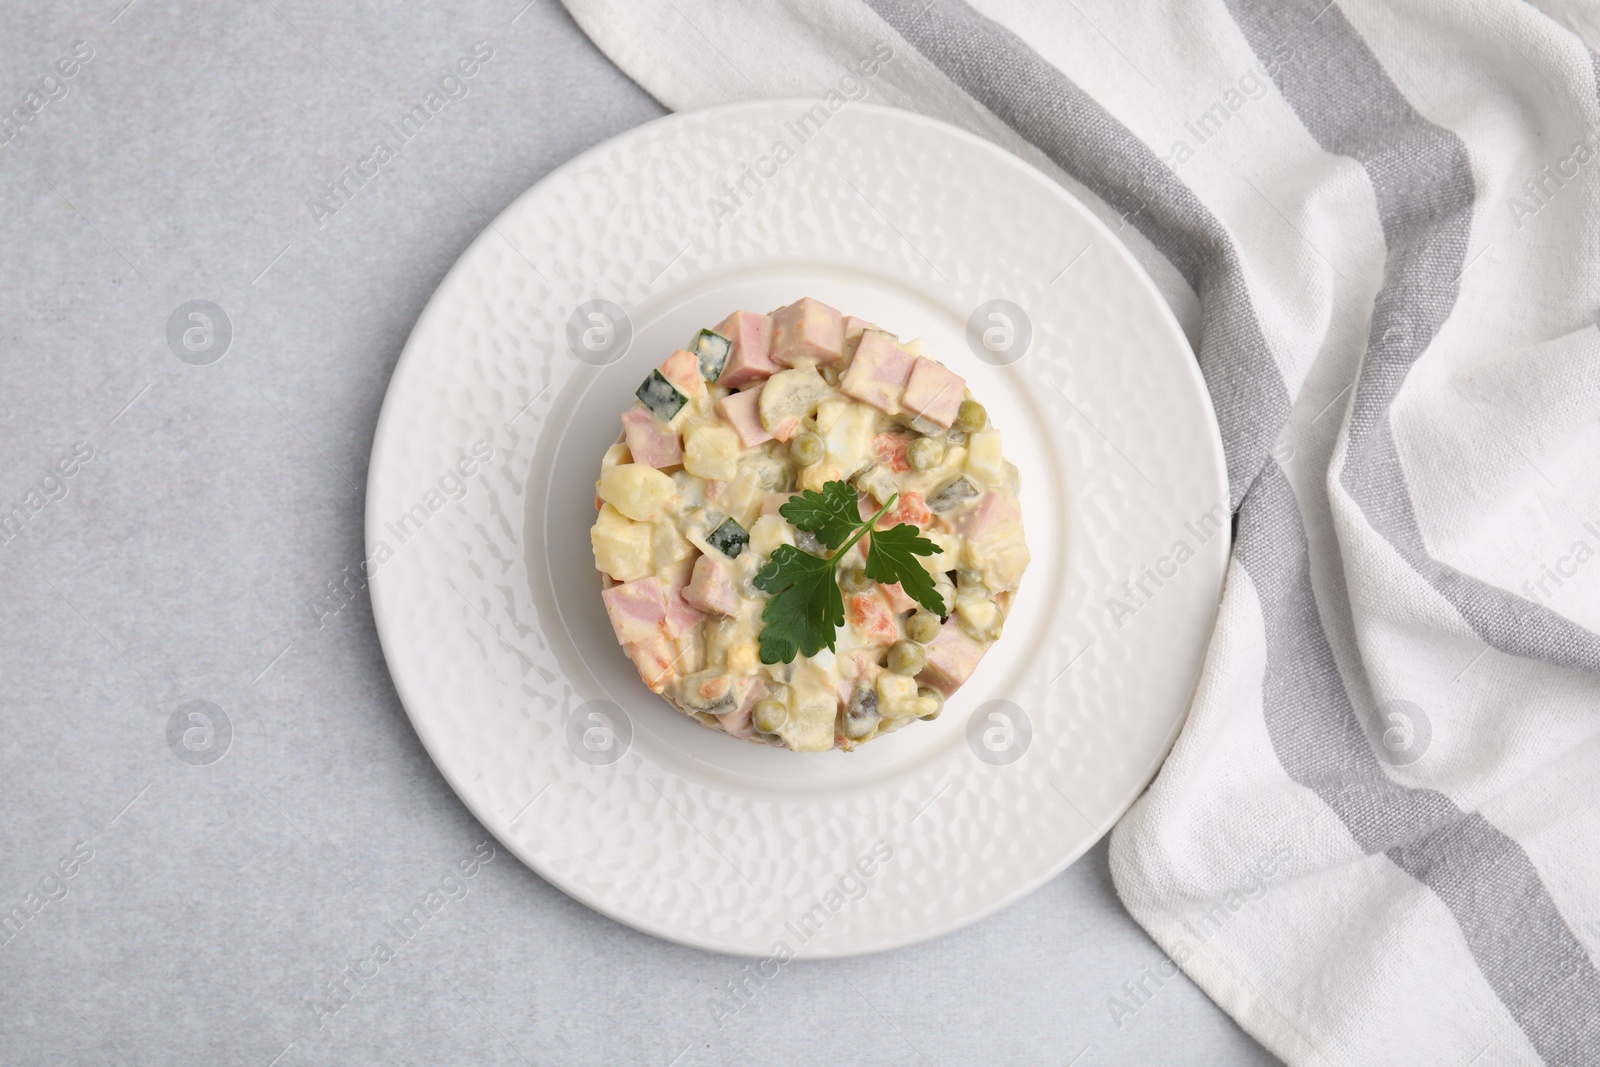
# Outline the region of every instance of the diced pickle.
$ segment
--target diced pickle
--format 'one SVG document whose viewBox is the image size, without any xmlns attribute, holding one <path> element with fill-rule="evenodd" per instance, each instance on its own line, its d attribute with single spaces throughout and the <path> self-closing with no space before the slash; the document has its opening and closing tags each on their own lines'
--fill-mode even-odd
<svg viewBox="0 0 1600 1067">
<path fill-rule="evenodd" d="M 943 487 L 926 501 L 928 506 L 935 513 L 951 510 L 963 502 L 978 495 L 978 491 L 971 481 L 963 476 Z"/>
<path fill-rule="evenodd" d="M 650 374 L 639 387 L 635 395 L 655 416 L 665 421 L 670 421 L 683 407 L 687 402 L 687 397 L 658 370 L 652 370 Z"/>
<path fill-rule="evenodd" d="M 845 736 L 853 740 L 860 740 L 870 736 L 876 729 L 880 720 L 878 695 L 873 688 L 857 684 L 843 715 L 843 725 Z"/>
<path fill-rule="evenodd" d="M 714 382 L 721 374 L 726 364 L 732 348 L 731 340 L 709 329 L 700 329 L 688 348 L 696 355 L 701 376 L 708 382 Z"/>
<path fill-rule="evenodd" d="M 731 517 L 726 519 L 714 530 L 706 536 L 707 542 L 730 559 L 736 559 L 742 552 L 750 540 L 748 532 L 736 521 Z"/>
</svg>

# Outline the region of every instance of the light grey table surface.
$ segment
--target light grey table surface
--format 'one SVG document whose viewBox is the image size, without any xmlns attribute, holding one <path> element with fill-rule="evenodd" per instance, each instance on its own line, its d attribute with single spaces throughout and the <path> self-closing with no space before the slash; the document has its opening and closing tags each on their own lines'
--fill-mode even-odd
<svg viewBox="0 0 1600 1067">
<path fill-rule="evenodd" d="M 1186 980 L 1149 981 L 1161 953 L 1115 901 L 1104 846 L 1004 913 L 927 945 L 862 959 L 788 965 L 719 1028 L 708 1005 L 744 973 L 746 962 L 663 943 L 587 910 L 500 851 L 393 960 L 371 966 L 349 1005 L 319 1019 L 315 1006 L 403 913 L 488 838 L 429 762 L 392 689 L 364 591 L 334 614 L 329 589 L 362 554 L 365 466 L 385 387 L 408 331 L 449 266 L 495 213 L 547 172 L 589 145 L 663 113 L 590 44 L 554 0 L 359 7 L 287 0 L 224 4 L 28 1 L 0 9 L 0 104 L 30 116 L 0 152 L 0 322 L 4 359 L 0 451 L 0 700 L 5 724 L 0 771 L 0 950 L 0 1062 L 6 1065 L 824 1063 L 1256 1064 L 1274 1062 Z M 429 124 L 330 218 L 307 205 L 480 40 L 494 52 Z M 181 762 L 168 723 L 192 699 L 221 707 L 233 734 L 216 762 Z M 215 346 L 183 361 L 168 340 L 168 318 L 193 299 L 220 306 L 233 336 L 220 360 Z M 1147 995 L 1134 1015 L 1114 1021 L 1109 999 L 1144 977 Z"/>
</svg>

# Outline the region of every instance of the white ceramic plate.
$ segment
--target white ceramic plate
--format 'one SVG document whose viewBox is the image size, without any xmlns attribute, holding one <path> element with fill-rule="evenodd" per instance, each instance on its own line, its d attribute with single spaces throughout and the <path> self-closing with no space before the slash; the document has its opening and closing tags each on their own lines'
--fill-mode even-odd
<svg viewBox="0 0 1600 1067">
<path fill-rule="evenodd" d="M 374 616 L 399 693 L 428 751 L 464 802 L 499 840 L 546 879 L 600 912 L 663 938 L 727 953 L 828 958 L 894 948 L 971 924 L 1036 888 L 1084 852 L 1116 821 L 1153 775 L 1183 721 L 1214 619 L 1229 542 L 1223 459 L 1207 395 L 1186 340 L 1150 282 L 1111 233 L 1060 186 L 989 143 L 925 117 L 868 106 L 763 101 L 671 116 L 631 131 L 571 161 L 519 198 L 469 247 L 428 304 L 398 364 L 379 422 L 370 469 L 367 522 Z M 733 308 L 769 309 L 805 294 L 929 343 L 933 354 L 965 376 L 1003 431 L 1007 457 L 1020 467 L 1031 564 L 1003 637 L 936 722 L 915 724 L 851 753 L 797 754 L 743 743 L 690 722 L 644 688 L 606 623 L 587 536 L 599 458 L 646 370 Z"/>
</svg>

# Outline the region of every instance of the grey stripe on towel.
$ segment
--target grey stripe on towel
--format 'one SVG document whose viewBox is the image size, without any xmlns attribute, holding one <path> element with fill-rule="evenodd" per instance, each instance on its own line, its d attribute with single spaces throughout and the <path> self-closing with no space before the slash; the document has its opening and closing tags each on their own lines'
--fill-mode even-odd
<svg viewBox="0 0 1600 1067">
<path fill-rule="evenodd" d="M 1010 33 L 961 4 L 869 0 L 882 17 L 967 92 L 1108 202 L 1120 207 L 1146 200 L 1133 221 L 1185 276 L 1202 300 L 1201 363 L 1221 424 L 1235 499 L 1245 490 L 1237 552 L 1260 593 L 1267 633 L 1266 719 L 1276 752 L 1290 777 L 1312 789 L 1338 814 L 1364 852 L 1381 852 L 1440 896 L 1459 923 L 1486 978 L 1537 1049 L 1552 1063 L 1581 1063 L 1582 1050 L 1600 1043 L 1600 977 L 1563 920 L 1522 848 L 1476 813 L 1464 813 L 1441 793 L 1404 787 L 1386 776 L 1356 716 L 1319 618 L 1310 578 L 1308 542 L 1292 491 L 1281 470 L 1265 456 L 1287 413 L 1287 393 L 1259 329 L 1231 241 L 1219 223 L 1143 144 L 1063 75 Z M 1392 248 L 1404 242 L 1407 204 L 1383 219 Z M 1306 42 L 1321 69 L 1337 64 L 1341 52 L 1319 39 Z M 1422 211 L 1423 220 L 1448 215 L 1448 197 Z M 1334 23 L 1372 60 L 1336 9 Z M 1413 271 L 1431 266 L 1427 255 L 1406 260 Z M 1336 105 L 1358 110 L 1363 100 L 1356 94 Z M 1313 23 L 1314 12 L 1297 18 L 1300 27 Z M 1460 261 L 1449 276 L 1451 299 Z M 1389 84 L 1373 60 L 1370 70 Z"/>
<path fill-rule="evenodd" d="M 1226 0 L 1257 56 L 1264 60 L 1286 42 L 1297 48 L 1296 62 L 1276 65 L 1273 79 L 1306 128 L 1327 152 L 1355 158 L 1367 170 L 1388 246 L 1385 281 L 1375 297 L 1368 347 L 1354 391 L 1348 431 L 1348 458 L 1340 480 L 1367 519 L 1409 565 L 1434 587 L 1485 642 L 1510 654 L 1600 672 L 1600 638 L 1544 606 L 1466 574 L 1433 558 L 1427 551 L 1395 445 L 1389 411 L 1413 363 L 1423 354 L 1455 305 L 1469 245 L 1475 192 L 1470 160 L 1459 137 L 1416 114 L 1337 7 L 1326 10 L 1319 0 L 1271 3 L 1254 0 Z"/>
</svg>

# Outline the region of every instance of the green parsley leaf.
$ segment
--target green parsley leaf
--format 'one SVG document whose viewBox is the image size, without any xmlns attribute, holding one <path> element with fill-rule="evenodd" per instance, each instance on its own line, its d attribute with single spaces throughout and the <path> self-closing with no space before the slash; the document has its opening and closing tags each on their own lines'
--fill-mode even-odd
<svg viewBox="0 0 1600 1067">
<path fill-rule="evenodd" d="M 892 506 L 898 494 L 893 494 L 869 520 L 860 519 L 856 490 L 843 481 L 825 482 L 821 492 L 804 491 L 780 506 L 780 514 L 796 528 L 813 532 L 833 553 L 827 557 L 815 556 L 787 543 L 779 546 L 753 579 L 756 589 L 772 594 L 763 611 L 763 627 L 759 640 L 762 663 L 791 663 L 798 653 L 811 658 L 824 647 L 834 650 L 837 629 L 845 620 L 842 596 L 835 577 L 837 562 L 864 536 L 870 536 L 865 568 L 867 578 L 887 584 L 898 582 L 907 594 L 928 610 L 943 616 L 947 611 L 931 576 L 915 557 L 939 554 L 939 546 L 921 535 L 917 527 L 903 522 L 887 530 L 873 530 L 873 525 Z"/>
<path fill-rule="evenodd" d="M 835 647 L 836 630 L 845 620 L 841 593 L 834 577 L 836 557 L 820 557 L 804 552 L 792 545 L 784 544 L 779 546 L 753 579 L 756 588 L 772 594 L 763 611 L 764 626 L 759 637 L 760 659 L 764 663 L 792 662 L 798 652 L 810 658 L 825 646 L 831 650 Z"/>
<path fill-rule="evenodd" d="M 887 584 L 899 583 L 903 591 L 927 610 L 941 616 L 946 615 L 946 606 L 936 589 L 932 576 L 915 557 L 935 555 L 941 551 L 933 541 L 921 536 L 917 526 L 901 523 L 889 529 L 872 531 L 865 566 L 866 577 Z"/>
<path fill-rule="evenodd" d="M 779 514 L 798 529 L 814 532 L 822 543 L 831 549 L 838 549 L 863 523 L 859 513 L 857 491 L 844 481 L 831 481 L 825 483 L 821 492 L 807 490 L 792 497 L 779 508 Z"/>
</svg>

